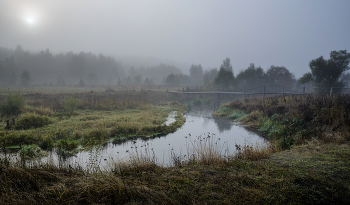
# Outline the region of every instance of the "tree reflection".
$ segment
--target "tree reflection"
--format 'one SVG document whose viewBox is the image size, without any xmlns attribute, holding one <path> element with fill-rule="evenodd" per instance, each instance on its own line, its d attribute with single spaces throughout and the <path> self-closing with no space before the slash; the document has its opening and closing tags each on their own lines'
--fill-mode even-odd
<svg viewBox="0 0 350 205">
<path fill-rule="evenodd" d="M 232 126 L 233 126 L 230 122 L 230 121 L 226 119 L 218 118 L 214 117 L 213 119 L 220 133 L 224 132 L 225 131 L 231 130 Z"/>
</svg>

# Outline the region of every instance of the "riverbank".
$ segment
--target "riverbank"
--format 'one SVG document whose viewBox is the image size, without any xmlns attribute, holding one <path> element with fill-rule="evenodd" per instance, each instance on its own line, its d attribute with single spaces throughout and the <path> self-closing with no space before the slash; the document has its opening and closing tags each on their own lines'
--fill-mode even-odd
<svg viewBox="0 0 350 205">
<path fill-rule="evenodd" d="M 1 171 L 0 175 L 1 183 L 0 204 L 47 204 L 71 204 L 92 203 L 123 204 L 127 203 L 136 204 L 265 204 L 346 204 L 350 201 L 349 192 L 349 180 L 350 154 L 348 145 L 331 145 L 319 144 L 314 141 L 297 148 L 277 153 L 263 160 L 250 160 L 244 157 L 227 159 L 219 157 L 213 152 L 198 152 L 198 158 L 180 163 L 173 167 L 162 167 L 155 164 L 153 160 L 142 158 L 132 158 L 126 162 L 118 162 L 111 164 L 112 172 L 107 172 L 97 169 L 92 169 L 88 172 L 76 168 L 44 164 L 28 167 L 7 163 L 3 158 L 0 162 Z M 174 155 L 174 160 L 178 159 Z"/>
<path fill-rule="evenodd" d="M 304 95 L 302 96 L 287 96 L 277 97 L 255 98 L 249 98 L 238 100 L 223 105 L 212 115 L 222 117 L 226 117 L 239 122 L 260 132 L 266 138 L 276 143 L 282 149 L 289 149 L 296 145 L 301 145 L 308 141 L 315 139 L 324 143 L 348 143 L 350 140 L 350 95 L 344 95 L 331 96 L 325 95 Z"/>
</svg>

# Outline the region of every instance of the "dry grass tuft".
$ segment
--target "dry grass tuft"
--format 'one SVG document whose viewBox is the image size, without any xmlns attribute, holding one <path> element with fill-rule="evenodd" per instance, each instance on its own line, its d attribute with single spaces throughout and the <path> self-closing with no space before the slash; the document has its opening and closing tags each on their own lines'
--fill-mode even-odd
<svg viewBox="0 0 350 205">
<path fill-rule="evenodd" d="M 268 158 L 271 154 L 281 151 L 281 149 L 277 146 L 270 143 L 266 143 L 268 144 L 256 144 L 253 146 L 246 146 L 240 147 L 236 145 L 237 150 L 238 148 L 238 153 L 235 157 L 238 159 L 243 159 L 255 161 Z"/>
</svg>

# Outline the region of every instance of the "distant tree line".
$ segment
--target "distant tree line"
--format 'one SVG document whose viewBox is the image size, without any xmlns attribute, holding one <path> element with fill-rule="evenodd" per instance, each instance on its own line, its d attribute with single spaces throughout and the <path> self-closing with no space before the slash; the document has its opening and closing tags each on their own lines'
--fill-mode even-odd
<svg viewBox="0 0 350 205">
<path fill-rule="evenodd" d="M 124 76 L 124 71 L 122 68 L 121 64 L 111 57 L 105 56 L 103 54 L 97 55 L 83 52 L 77 53 L 70 52 L 53 55 L 48 49 L 35 53 L 23 50 L 21 46 L 18 46 L 14 51 L 9 49 L 0 49 L 0 85 L 14 85 L 27 86 L 31 84 L 36 84 L 57 85 L 62 86 L 67 84 L 71 85 L 88 84 L 86 85 L 95 84 L 100 80 L 104 82 L 110 77 L 115 78 L 118 76 Z"/>
<path fill-rule="evenodd" d="M 256 67 L 252 62 L 248 68 L 241 70 L 235 77 L 230 60 L 230 58 L 226 58 L 221 65 L 219 71 L 215 68 L 204 71 L 204 73 L 201 65 L 192 65 L 189 71 L 190 75 L 189 76 L 181 74 L 176 75 L 172 73 L 167 76 L 163 81 L 163 83 L 169 86 L 197 86 L 201 85 L 201 90 L 217 90 L 244 91 L 262 86 L 273 85 L 268 87 L 268 92 L 282 92 L 281 87 L 277 86 L 283 86 L 285 92 L 301 92 L 304 86 L 309 92 L 322 93 L 329 93 L 332 86 L 334 88 L 333 93 L 340 93 L 345 86 L 350 86 L 350 73 L 346 73 L 349 69 L 350 54 L 345 50 L 341 50 L 339 51 L 332 51 L 330 54 L 330 59 L 326 60 L 322 56 L 316 59 L 310 61 L 309 65 L 311 72 L 305 74 L 304 76 L 297 80 L 294 75 L 285 66 L 270 66 L 266 71 L 260 67 Z M 263 88 L 254 90 L 257 92 L 262 90 Z"/>
<path fill-rule="evenodd" d="M 90 52 L 86 53 L 84 52 L 76 53 L 70 52 L 53 55 L 48 49 L 35 53 L 24 51 L 20 45 L 14 50 L 8 49 L 0 47 L 0 86 L 30 86 L 31 84 L 49 86 L 64 86 L 69 85 L 78 86 L 103 85 L 136 85 L 149 86 L 162 84 L 167 86 L 184 87 L 200 87 L 201 90 L 219 90 L 244 91 L 261 86 L 268 85 L 284 86 L 284 92 L 301 91 L 303 86 L 317 93 L 329 93 L 331 87 L 336 87 L 334 93 L 341 92 L 344 86 L 349 86 L 350 78 L 350 74 L 345 72 L 349 69 L 350 54 L 346 50 L 336 51 L 331 51 L 329 59 L 324 59 L 323 56 L 310 61 L 309 65 L 311 72 L 307 73 L 297 81 L 294 75 L 285 66 L 271 66 L 265 70 L 259 66 L 257 68 L 252 62 L 247 68 L 240 71 L 235 75 L 232 67 L 230 58 L 224 59 L 219 69 L 215 68 L 211 68 L 204 70 L 201 64 L 192 64 L 189 69 L 189 75 L 183 74 L 180 69 L 174 66 L 163 64 L 155 66 L 144 67 L 142 66 L 138 68 L 132 67 L 125 69 L 121 62 L 116 61 L 113 57 L 105 56 L 102 54 L 97 55 Z M 281 88 L 275 87 L 269 87 L 269 92 L 281 91 Z"/>
<path fill-rule="evenodd" d="M 8 49 L 0 47 L 0 86 L 28 86 L 32 84 L 36 85 L 53 86 L 60 86 L 71 85 L 76 86 L 99 85 L 148 85 L 161 84 L 163 79 L 171 73 L 177 74 L 181 74 L 180 69 L 165 64 L 161 64 L 157 66 L 149 67 L 141 67 L 137 69 L 133 67 L 126 69 L 123 67 L 122 63 L 117 61 L 112 57 L 101 54 L 97 55 L 90 52 L 84 52 L 76 53 L 70 52 L 53 55 L 49 49 L 35 53 L 28 51 L 24 51 L 20 45 L 14 50 Z"/>
<path fill-rule="evenodd" d="M 190 76 L 179 74 L 177 75 L 171 74 L 166 77 L 163 83 L 169 86 L 197 86 L 201 85 L 202 90 L 218 90 L 243 91 L 265 85 L 277 85 L 284 86 L 286 92 L 296 89 L 297 82 L 294 75 L 286 68 L 282 66 L 272 66 L 265 71 L 260 67 L 256 67 L 252 62 L 247 69 L 240 71 L 235 77 L 230 60 L 230 58 L 226 58 L 221 65 L 219 70 L 215 68 L 204 71 L 203 70 L 201 65 L 192 65 L 190 69 Z M 270 91 L 274 91 L 281 88 L 271 88 Z"/>
</svg>

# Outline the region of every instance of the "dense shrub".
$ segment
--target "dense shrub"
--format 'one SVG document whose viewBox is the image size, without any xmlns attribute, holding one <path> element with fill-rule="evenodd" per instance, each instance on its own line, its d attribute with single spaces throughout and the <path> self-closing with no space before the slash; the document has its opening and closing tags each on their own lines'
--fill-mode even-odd
<svg viewBox="0 0 350 205">
<path fill-rule="evenodd" d="M 52 121 L 49 117 L 45 116 L 43 116 L 31 113 L 25 113 L 20 116 L 16 124 L 16 129 L 26 129 L 37 128 L 42 127 L 51 123 L 52 123 Z"/>
<path fill-rule="evenodd" d="M 25 103 L 26 100 L 19 94 L 21 93 L 9 93 L 7 97 L 5 98 L 5 102 L 1 105 L 0 109 L 2 117 L 3 116 L 10 116 L 14 115 L 15 116 L 19 115 L 22 111 L 24 107 Z"/>
<path fill-rule="evenodd" d="M 14 145 L 27 144 L 33 144 L 38 142 L 38 137 L 33 137 L 35 136 L 31 133 L 22 133 L 10 131 L 11 132 L 5 131 L 7 132 L 0 132 L 0 145 L 10 146 Z"/>
<path fill-rule="evenodd" d="M 74 149 L 76 149 L 78 145 L 78 143 L 73 141 L 74 140 L 66 140 L 65 139 L 57 141 L 56 145 L 57 151 L 58 154 L 62 156 L 71 156 L 75 154 Z"/>
<path fill-rule="evenodd" d="M 71 97 L 66 97 L 64 101 L 64 106 L 67 111 L 71 113 L 73 113 L 76 108 L 82 104 L 82 103 L 80 99 L 74 98 L 70 96 Z"/>
</svg>

